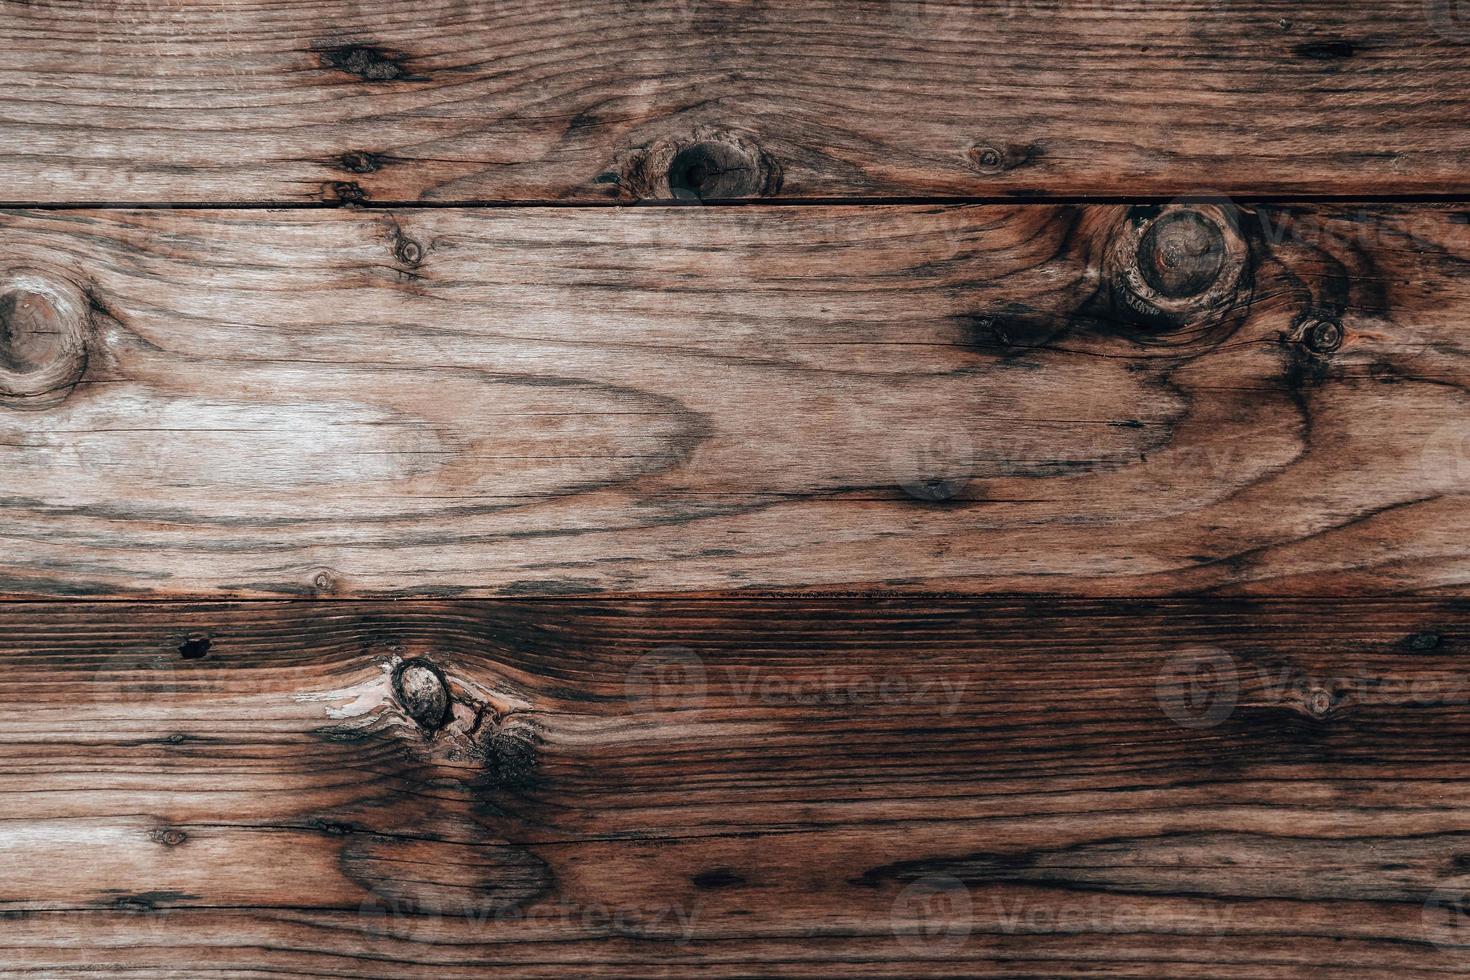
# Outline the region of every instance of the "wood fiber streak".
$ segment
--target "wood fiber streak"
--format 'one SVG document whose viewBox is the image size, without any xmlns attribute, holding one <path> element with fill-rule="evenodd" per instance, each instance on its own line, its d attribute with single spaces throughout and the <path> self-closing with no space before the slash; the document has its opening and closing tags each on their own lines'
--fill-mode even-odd
<svg viewBox="0 0 1470 980">
<path fill-rule="evenodd" d="M 505 596 L 817 590 L 1113 595 L 1463 592 L 1470 576 L 1463 545 L 1470 520 L 1465 325 L 1470 309 L 1470 220 L 1453 206 L 1232 208 L 1241 283 L 1206 312 L 1136 318 L 1111 267 L 1138 208 L 1020 206 L 335 212 L 9 211 L 0 216 L 11 271 L 0 284 L 1 352 L 27 367 L 0 396 L 0 465 L 5 473 L 0 590 L 11 596 Z M 1192 211 L 1169 232 L 1185 244 L 1205 238 Z M 1198 274 L 1192 266 L 1147 273 L 1167 288 Z"/>
<path fill-rule="evenodd" d="M 1243 194 L 1464 194 L 1470 187 L 1470 18 L 1457 0 L 1094 2 L 1087 0 L 828 0 L 431 0 L 410 4 L 371 0 L 104 0 L 0 0 L 0 202 L 632 201 L 646 198 L 1061 195 L 1171 195 L 1208 189 Z"/>
<path fill-rule="evenodd" d="M 499 970 L 523 976 L 585 975 L 852 976 L 1444 977 L 1470 969 L 1462 903 L 1470 880 L 1470 773 L 1460 751 L 1470 732 L 1470 606 L 1455 600 L 1059 602 L 787 601 L 33 604 L 0 606 L 0 844 L 0 976 L 436 977 Z M 442 726 L 427 728 L 403 699 L 405 668 L 440 677 L 450 708 Z"/>
</svg>

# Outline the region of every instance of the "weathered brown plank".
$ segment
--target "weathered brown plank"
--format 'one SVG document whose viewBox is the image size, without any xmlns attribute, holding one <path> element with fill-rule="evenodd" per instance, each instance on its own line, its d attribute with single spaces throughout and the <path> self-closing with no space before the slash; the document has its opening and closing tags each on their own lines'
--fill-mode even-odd
<svg viewBox="0 0 1470 980">
<path fill-rule="evenodd" d="M 1470 608 L 1463 601 L 1403 600 L 1109 603 L 729 601 L 482 603 L 11 604 L 0 608 L 0 913 L 0 975 L 431 977 L 510 974 L 709 975 L 1296 977 L 1455 976 L 1470 967 L 1463 903 L 1469 846 Z M 406 669 L 425 674 L 417 701 L 394 693 Z"/>
<path fill-rule="evenodd" d="M 683 194 L 690 197 L 1057 194 L 1168 195 L 1210 188 L 1232 193 L 1396 194 L 1470 193 L 1470 23 L 1457 0 L 1154 2 L 1138 0 L 843 0 L 563 0 L 433 0 L 410 4 L 373 0 L 167 0 L 2 0 L 0 9 L 0 201 L 25 202 L 627 200 Z"/>
<path fill-rule="evenodd" d="M 1103 594 L 1462 592 L 1469 581 L 1464 323 L 1470 311 L 1470 228 L 1465 211 L 1447 207 L 1222 208 L 1202 205 L 1156 210 L 1106 206 L 328 212 L 12 212 L 0 216 L 9 268 L 0 287 L 6 329 L 0 375 L 0 465 L 5 473 L 0 586 L 7 595 L 511 595 L 829 589 Z M 1154 288 L 1202 292 L 1174 301 Z M 1160 304 L 1143 316 L 1136 293 Z"/>
</svg>

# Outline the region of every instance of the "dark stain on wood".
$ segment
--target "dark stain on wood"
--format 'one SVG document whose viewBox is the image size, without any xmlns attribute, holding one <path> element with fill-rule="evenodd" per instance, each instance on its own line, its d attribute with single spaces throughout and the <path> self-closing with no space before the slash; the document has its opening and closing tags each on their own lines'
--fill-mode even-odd
<svg viewBox="0 0 1470 980">
<path fill-rule="evenodd" d="M 347 205 L 360 203 L 368 199 L 368 192 L 356 181 L 335 181 L 327 184 L 324 189 L 324 200 Z"/>
<path fill-rule="evenodd" d="M 350 151 L 343 154 L 335 161 L 334 165 L 354 173 L 363 174 L 374 173 L 380 170 L 384 164 L 386 159 L 383 155 L 371 153 L 366 151 Z"/>
<path fill-rule="evenodd" d="M 1299 43 L 1291 49 L 1296 57 L 1318 60 L 1339 60 L 1351 58 L 1357 53 L 1359 45 L 1354 41 L 1342 39 L 1327 39 Z"/>
<path fill-rule="evenodd" d="M 406 54 L 373 45 L 354 44 L 323 46 L 315 49 L 321 65 L 356 77 L 366 82 L 423 81 L 424 77 L 411 74 L 407 66 L 408 58 Z"/>
<path fill-rule="evenodd" d="M 181 659 L 190 660 L 202 659 L 207 656 L 212 644 L 211 638 L 207 635 L 191 635 L 181 641 L 178 648 Z"/>
<path fill-rule="evenodd" d="M 701 889 L 715 889 L 735 887 L 747 884 L 746 879 L 729 868 L 721 867 L 701 872 L 693 876 L 691 880 L 695 886 Z"/>
</svg>

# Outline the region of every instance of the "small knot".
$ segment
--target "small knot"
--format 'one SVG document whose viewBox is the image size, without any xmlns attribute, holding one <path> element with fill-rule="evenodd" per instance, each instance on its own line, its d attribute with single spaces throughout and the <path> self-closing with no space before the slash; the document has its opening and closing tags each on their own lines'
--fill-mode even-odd
<svg viewBox="0 0 1470 980">
<path fill-rule="evenodd" d="M 337 591 L 339 587 L 339 578 L 333 570 L 324 568 L 316 571 L 310 576 L 310 588 L 317 593 L 332 593 Z"/>
<path fill-rule="evenodd" d="M 91 305 L 78 288 L 70 283 L 38 270 L 19 269 L 0 272 L 0 403 L 19 408 L 43 408 L 62 401 L 80 381 L 88 364 L 88 341 L 91 330 Z"/>
<path fill-rule="evenodd" d="M 982 173 L 992 175 L 1012 170 L 1027 163 L 1040 152 L 1039 146 L 1031 145 L 1005 144 L 1001 145 L 978 142 L 971 145 L 966 152 L 966 158 L 973 168 Z"/>
<path fill-rule="evenodd" d="M 1004 155 L 1000 150 L 992 146 L 978 144 L 970 148 L 969 155 L 970 159 L 977 168 L 987 172 L 997 172 L 1003 169 Z"/>
<path fill-rule="evenodd" d="M 168 847 L 175 847 L 180 846 L 186 842 L 188 838 L 185 832 L 176 828 L 159 828 L 149 834 L 154 841 Z"/>
<path fill-rule="evenodd" d="M 405 265 L 416 267 L 422 263 L 424 256 L 424 251 L 420 243 L 411 238 L 400 235 L 397 240 L 395 247 L 395 256 Z"/>
<path fill-rule="evenodd" d="M 1330 692 L 1322 688 L 1313 688 L 1306 694 L 1306 707 L 1310 714 L 1317 719 L 1325 719 L 1333 708 L 1333 698 Z"/>
<path fill-rule="evenodd" d="M 206 635 L 191 635 L 183 640 L 179 647 L 179 652 L 182 659 L 190 660 L 205 658 L 211 646 L 211 639 Z"/>
<path fill-rule="evenodd" d="M 1340 321 L 1329 315 L 1314 313 L 1307 313 L 1299 320 L 1298 329 L 1301 342 L 1313 353 L 1323 355 L 1332 353 L 1340 349 L 1345 339 L 1345 331 Z"/>
<path fill-rule="evenodd" d="M 407 714 L 426 732 L 437 731 L 448 720 L 450 699 L 447 681 L 437 666 L 421 658 L 415 658 L 401 663 L 393 675 L 393 686 L 396 697 Z"/>
</svg>

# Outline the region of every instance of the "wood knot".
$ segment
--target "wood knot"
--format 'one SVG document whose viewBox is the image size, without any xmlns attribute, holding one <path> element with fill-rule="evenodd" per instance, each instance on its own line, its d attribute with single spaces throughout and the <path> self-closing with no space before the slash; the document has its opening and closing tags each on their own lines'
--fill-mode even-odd
<svg viewBox="0 0 1470 980">
<path fill-rule="evenodd" d="M 991 175 L 1003 173 L 1026 164 L 1039 152 L 1039 148 L 1033 145 L 1006 144 L 1002 145 L 978 142 L 971 145 L 966 152 L 966 157 L 971 166 L 981 173 Z"/>
<path fill-rule="evenodd" d="M 188 839 L 186 831 L 175 828 L 160 828 L 150 832 L 150 837 L 156 842 L 167 847 L 175 847 L 183 845 Z"/>
<path fill-rule="evenodd" d="M 1229 204 L 1179 204 L 1135 208 L 1130 210 L 1110 256 L 1114 296 L 1118 312 L 1129 321 L 1155 331 L 1176 330 L 1186 326 L 1202 326 L 1228 319 L 1231 313 L 1244 311 L 1248 301 L 1250 247 L 1240 232 L 1237 211 Z"/>
<path fill-rule="evenodd" d="M 362 203 L 368 199 L 367 191 L 361 185 L 354 181 L 335 181 L 325 185 L 323 199 L 328 202 L 332 202 L 349 205 Z"/>
<path fill-rule="evenodd" d="M 378 155 L 362 151 L 350 151 L 342 154 L 338 162 L 341 168 L 354 173 L 363 174 L 377 172 L 382 166 L 382 158 Z"/>
<path fill-rule="evenodd" d="M 1332 709 L 1334 700 L 1332 694 L 1323 688 L 1312 688 L 1307 692 L 1305 700 L 1306 707 L 1311 716 L 1319 720 L 1327 718 Z"/>
<path fill-rule="evenodd" d="M 632 151 L 610 171 L 599 175 L 594 182 L 615 185 L 623 193 L 639 199 L 668 199 L 697 202 L 771 196 L 779 191 L 781 180 L 780 166 L 751 140 L 732 132 L 705 128 L 685 137 L 661 139 Z"/>
<path fill-rule="evenodd" d="M 1309 311 L 1298 318 L 1295 329 L 1301 343 L 1314 354 L 1325 355 L 1337 351 L 1342 345 L 1346 337 L 1345 329 L 1339 320 L 1331 314 Z"/>
<path fill-rule="evenodd" d="M 400 234 L 395 243 L 395 255 L 400 262 L 411 267 L 417 267 L 422 264 L 424 257 L 424 248 L 418 241 Z"/>
<path fill-rule="evenodd" d="M 403 80 L 422 80 L 408 73 L 405 54 L 370 45 L 342 45 L 317 48 L 320 63 L 322 67 L 334 69 L 354 76 L 367 82 L 389 82 Z"/>
<path fill-rule="evenodd" d="M 91 316 L 91 305 L 75 285 L 38 270 L 14 269 L 0 273 L 0 403 L 13 408 L 45 408 L 63 401 L 83 376 L 87 366 Z"/>
<path fill-rule="evenodd" d="M 340 577 L 334 570 L 327 568 L 321 568 L 314 571 L 311 575 L 309 581 L 310 590 L 317 594 L 329 594 L 337 592 L 340 588 Z"/>
<path fill-rule="evenodd" d="M 451 699 L 446 678 L 437 666 L 422 658 L 414 658 L 401 663 L 393 674 L 393 689 L 396 697 L 406 713 L 424 730 L 431 733 L 442 727 L 448 719 Z"/>
</svg>

